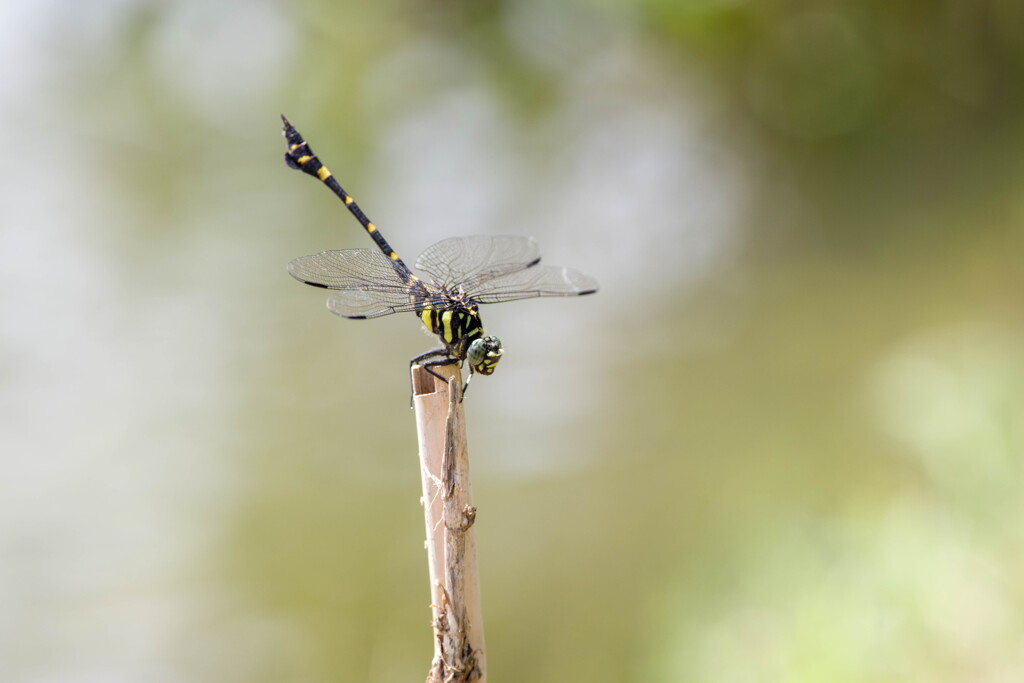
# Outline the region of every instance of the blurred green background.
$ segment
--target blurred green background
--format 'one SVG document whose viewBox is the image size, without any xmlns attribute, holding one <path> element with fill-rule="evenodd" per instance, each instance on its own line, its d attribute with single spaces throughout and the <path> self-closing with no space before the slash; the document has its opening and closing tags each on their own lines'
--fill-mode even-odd
<svg viewBox="0 0 1024 683">
<path fill-rule="evenodd" d="M 413 416 L 408 407 L 407 358 L 431 346 L 411 315 L 355 323 L 328 314 L 324 292 L 296 284 L 283 269 L 291 258 L 325 249 L 372 246 L 357 224 L 319 184 L 284 167 L 278 113 L 286 113 L 407 261 L 439 238 L 474 233 L 533 234 L 548 260 L 595 274 L 603 290 L 586 299 L 527 301 L 485 308 L 484 319 L 507 347 L 498 373 L 475 381 L 467 401 L 491 681 L 852 682 L 1024 680 L 1024 192 L 1024 4 L 1010 0 L 797 3 L 774 0 L 255 2 L 11 1 L 0 4 L 3 157 L 0 214 L 0 675 L 2 681 L 421 681 L 432 653 Z"/>
</svg>

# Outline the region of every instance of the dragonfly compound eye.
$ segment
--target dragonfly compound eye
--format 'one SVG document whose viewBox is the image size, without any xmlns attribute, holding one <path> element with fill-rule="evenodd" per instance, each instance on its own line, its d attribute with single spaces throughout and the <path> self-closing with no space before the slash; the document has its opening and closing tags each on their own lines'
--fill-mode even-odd
<svg viewBox="0 0 1024 683">
<path fill-rule="evenodd" d="M 486 336 L 476 339 L 471 343 L 467 352 L 467 359 L 473 372 L 485 375 L 489 375 L 493 373 L 504 352 L 500 340 L 494 336 Z"/>
</svg>

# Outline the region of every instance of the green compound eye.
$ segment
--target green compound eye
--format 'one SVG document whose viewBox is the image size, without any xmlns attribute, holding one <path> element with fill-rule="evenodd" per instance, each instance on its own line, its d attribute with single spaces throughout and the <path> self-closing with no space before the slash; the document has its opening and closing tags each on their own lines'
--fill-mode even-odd
<svg viewBox="0 0 1024 683">
<path fill-rule="evenodd" d="M 485 375 L 489 375 L 493 373 L 504 352 L 500 340 L 494 336 L 486 336 L 475 340 L 470 345 L 467 352 L 467 359 L 473 372 Z"/>
</svg>

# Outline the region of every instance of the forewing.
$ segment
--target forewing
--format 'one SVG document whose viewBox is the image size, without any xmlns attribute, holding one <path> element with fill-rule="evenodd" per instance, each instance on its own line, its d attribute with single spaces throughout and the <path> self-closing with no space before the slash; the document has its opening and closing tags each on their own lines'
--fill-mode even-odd
<svg viewBox="0 0 1024 683">
<path fill-rule="evenodd" d="M 476 289 L 467 288 L 467 294 L 478 303 L 495 303 L 537 297 L 576 296 L 594 293 L 598 290 L 598 282 L 593 278 L 575 269 L 559 266 L 537 265 L 532 267 L 481 283 Z"/>
<path fill-rule="evenodd" d="M 392 261 L 380 252 L 363 249 L 326 251 L 298 258 L 289 263 L 287 267 L 289 274 L 306 284 L 332 289 L 347 289 L 358 288 L 369 284 L 404 289 L 405 285 L 393 266 Z"/>
<path fill-rule="evenodd" d="M 327 301 L 328 309 L 341 316 L 351 318 L 374 318 L 398 312 L 415 310 L 418 304 L 393 267 L 390 260 L 381 253 L 369 250 L 334 250 L 298 258 L 288 264 L 288 272 L 299 281 L 318 287 L 337 290 Z"/>
<path fill-rule="evenodd" d="M 439 284 L 457 287 L 462 284 L 468 290 L 474 285 L 526 269 L 538 263 L 540 259 L 539 248 L 532 238 L 520 236 L 498 236 L 479 235 L 445 239 L 427 248 L 420 256 L 416 263 L 416 267 L 431 276 Z"/>
</svg>

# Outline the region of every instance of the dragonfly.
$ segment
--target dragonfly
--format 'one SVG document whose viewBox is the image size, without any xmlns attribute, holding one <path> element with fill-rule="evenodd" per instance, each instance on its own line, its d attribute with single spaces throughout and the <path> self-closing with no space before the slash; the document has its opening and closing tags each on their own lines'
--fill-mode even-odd
<svg viewBox="0 0 1024 683">
<path fill-rule="evenodd" d="M 286 165 L 320 179 L 344 204 L 379 248 L 330 250 L 298 258 L 288 263 L 288 272 L 301 283 L 333 291 L 326 303 L 331 312 L 348 319 L 371 319 L 398 313 L 414 313 L 426 328 L 440 339 L 442 346 L 411 358 L 410 366 L 418 364 L 435 377 L 445 381 L 433 368 L 447 365 L 468 363 L 470 375 L 463 387 L 463 394 L 474 374 L 492 375 L 505 352 L 499 338 L 485 333 L 478 306 L 537 297 L 567 297 L 593 294 L 599 289 L 596 279 L 572 268 L 540 264 L 540 248 L 530 236 L 479 235 L 449 238 L 427 247 L 414 264 L 425 276 L 421 278 L 405 264 L 374 224 L 328 170 L 293 125 L 282 114 L 283 132 L 287 142 Z"/>
</svg>

